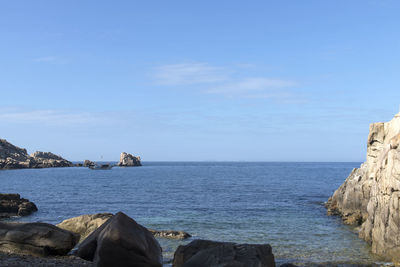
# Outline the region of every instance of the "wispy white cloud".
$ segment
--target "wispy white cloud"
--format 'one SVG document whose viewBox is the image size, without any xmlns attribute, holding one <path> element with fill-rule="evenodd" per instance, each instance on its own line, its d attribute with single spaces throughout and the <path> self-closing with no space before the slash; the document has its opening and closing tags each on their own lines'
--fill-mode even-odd
<svg viewBox="0 0 400 267">
<path fill-rule="evenodd" d="M 211 65 L 204 63 L 180 63 L 178 64 L 173 64 L 160 66 L 155 69 L 156 72 L 155 77 L 158 84 L 164 85 L 177 86 L 182 85 L 205 84 L 222 82 L 227 80 L 229 76 L 229 70 L 222 67 L 211 66 Z"/>
<path fill-rule="evenodd" d="M 240 94 L 247 93 L 262 92 L 284 88 L 292 87 L 296 85 L 296 83 L 291 81 L 278 79 L 265 78 L 255 77 L 257 78 L 244 78 L 236 82 L 232 82 L 228 84 L 225 84 L 219 87 L 213 88 L 207 91 L 208 93 L 227 94 Z"/>
<path fill-rule="evenodd" d="M 22 124 L 33 123 L 50 125 L 59 126 L 64 126 L 79 125 L 99 123 L 99 122 L 106 121 L 104 117 L 94 113 L 84 112 L 72 112 L 52 110 L 32 110 L 28 111 L 24 110 L 0 110 L 0 123 L 18 123 Z"/>
<path fill-rule="evenodd" d="M 292 89 L 299 84 L 292 80 L 250 75 L 257 71 L 257 66 L 253 64 L 234 64 L 230 66 L 215 66 L 205 63 L 179 63 L 177 64 L 164 65 L 155 68 L 155 80 L 159 85 L 170 86 L 185 86 L 185 88 L 197 85 L 196 89 L 207 94 L 214 94 L 229 97 L 256 98 L 287 99 L 293 97 Z"/>
<path fill-rule="evenodd" d="M 38 62 L 53 62 L 57 61 L 57 57 L 51 56 L 46 56 L 44 57 L 40 57 L 33 59 L 33 61 Z"/>
</svg>

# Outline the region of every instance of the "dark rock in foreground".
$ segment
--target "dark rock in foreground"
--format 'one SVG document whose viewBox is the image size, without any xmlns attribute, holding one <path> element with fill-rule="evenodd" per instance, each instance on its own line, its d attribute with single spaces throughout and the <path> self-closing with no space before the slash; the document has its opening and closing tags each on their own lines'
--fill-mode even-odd
<svg viewBox="0 0 400 267">
<path fill-rule="evenodd" d="M 0 169 L 10 169 L 33 168 L 37 168 L 60 167 L 72 167 L 73 165 L 71 162 L 66 160 L 61 157 L 50 152 L 36 152 L 31 155 L 28 155 L 26 150 L 13 145 L 4 139 L 0 139 Z"/>
<path fill-rule="evenodd" d="M 59 255 L 66 255 L 77 243 L 79 239 L 79 235 L 59 228 L 53 225 L 44 223 L 10 223 L 0 222 L 0 251 L 8 253 L 25 254 L 40 256 Z"/>
<path fill-rule="evenodd" d="M 19 194 L 0 194 L 0 218 L 8 218 L 14 216 L 24 216 L 29 215 L 34 212 L 38 210 L 35 204 L 27 199 L 21 198 Z"/>
<path fill-rule="evenodd" d="M 220 242 L 205 240 L 195 240 L 186 245 L 178 247 L 174 254 L 173 267 L 196 267 L 219 266 L 244 267 L 275 267 L 274 255 L 273 255 L 271 246 L 267 244 L 262 245 L 252 244 L 239 244 L 224 242 Z"/>
<path fill-rule="evenodd" d="M 151 233 L 144 227 L 135 222 L 134 220 L 123 213 L 119 212 L 101 226 L 84 240 L 78 248 L 77 255 L 86 260 L 93 261 L 96 266 L 116 266 L 123 267 L 134 266 L 138 267 L 153 266 L 162 267 L 162 251 L 160 246 Z"/>
<path fill-rule="evenodd" d="M 125 153 L 127 152 L 122 152 L 120 156 L 120 160 L 117 166 L 126 167 L 142 166 L 140 159 L 141 158 L 137 156 L 133 156 L 132 154 Z"/>
</svg>

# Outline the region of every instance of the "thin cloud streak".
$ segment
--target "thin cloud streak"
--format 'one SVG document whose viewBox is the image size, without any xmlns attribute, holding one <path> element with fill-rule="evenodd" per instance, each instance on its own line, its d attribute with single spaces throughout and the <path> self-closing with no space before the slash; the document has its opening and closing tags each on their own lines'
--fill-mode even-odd
<svg viewBox="0 0 400 267">
<path fill-rule="evenodd" d="M 85 112 L 78 113 L 74 112 L 68 113 L 70 112 L 51 110 L 45 110 L 23 111 L 13 110 L 15 111 L 2 111 L 0 114 L 0 123 L 12 123 L 25 124 L 32 123 L 61 126 L 81 125 L 98 123 L 106 120 L 105 118 L 93 113 Z"/>
<path fill-rule="evenodd" d="M 33 61 L 38 62 L 54 62 L 58 59 L 56 57 L 52 56 L 47 56 L 45 57 L 41 57 L 33 59 Z"/>
<path fill-rule="evenodd" d="M 226 81 L 229 77 L 227 69 L 220 67 L 211 66 L 205 63 L 180 63 L 176 64 L 164 65 L 156 68 L 156 73 L 155 77 L 158 84 L 171 86 L 188 85 L 200 84 L 215 83 Z"/>
</svg>

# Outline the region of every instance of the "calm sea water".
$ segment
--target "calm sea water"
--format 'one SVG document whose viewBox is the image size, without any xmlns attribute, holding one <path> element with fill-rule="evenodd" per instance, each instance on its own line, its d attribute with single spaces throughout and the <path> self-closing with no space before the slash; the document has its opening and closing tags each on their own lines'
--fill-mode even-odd
<svg viewBox="0 0 400 267">
<path fill-rule="evenodd" d="M 103 171 L 84 168 L 65 168 L 10 170 L 0 171 L 0 191 L 10 193 L 16 192 L 36 203 L 40 211 L 31 216 L 15 219 L 21 221 L 38 221 L 57 223 L 65 219 L 84 214 L 122 211 L 144 226 L 157 229 L 170 229 L 187 231 L 196 238 L 245 243 L 268 243 L 272 245 L 274 254 L 278 263 L 291 262 L 306 265 L 313 263 L 350 263 L 354 262 L 368 264 L 380 260 L 369 253 L 369 247 L 360 239 L 352 228 L 342 224 L 340 218 L 327 216 L 323 204 L 340 185 L 354 167 L 358 167 L 361 163 L 280 163 L 194 162 L 144 162 L 144 166 L 136 168 L 115 168 Z M 166 259 L 171 259 L 177 246 L 191 241 L 175 241 L 159 239 Z"/>
</svg>

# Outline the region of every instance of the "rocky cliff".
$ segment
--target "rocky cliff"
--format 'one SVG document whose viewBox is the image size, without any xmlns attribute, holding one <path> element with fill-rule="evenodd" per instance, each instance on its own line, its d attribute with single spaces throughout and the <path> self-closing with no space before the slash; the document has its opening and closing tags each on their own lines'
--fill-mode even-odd
<svg viewBox="0 0 400 267">
<path fill-rule="evenodd" d="M 36 168 L 59 167 L 69 167 L 74 165 L 71 162 L 66 160 L 61 157 L 50 152 L 36 152 L 31 155 L 28 155 L 27 150 L 18 147 L 8 142 L 4 139 L 0 139 L 0 169 L 9 169 L 32 168 Z"/>
<path fill-rule="evenodd" d="M 344 183 L 339 187 L 328 201 L 326 205 L 328 209 L 328 214 L 339 215 L 343 218 L 345 223 L 361 226 L 359 236 L 371 244 L 372 252 L 383 256 L 396 262 L 400 262 L 400 210 L 399 206 L 400 198 L 400 112 L 390 122 L 382 123 L 374 123 L 370 125 L 370 130 L 367 143 L 367 157 L 366 162 L 362 164 L 360 168 L 354 169 Z"/>
</svg>

